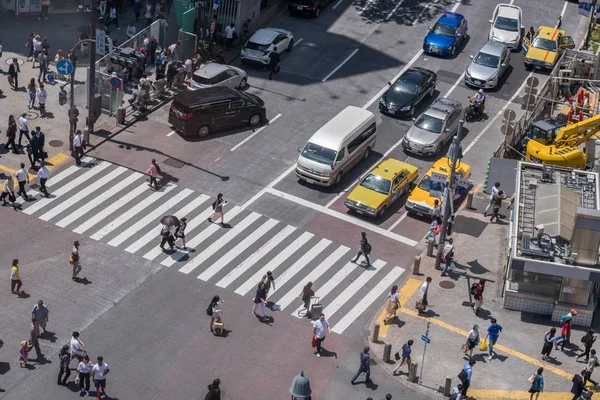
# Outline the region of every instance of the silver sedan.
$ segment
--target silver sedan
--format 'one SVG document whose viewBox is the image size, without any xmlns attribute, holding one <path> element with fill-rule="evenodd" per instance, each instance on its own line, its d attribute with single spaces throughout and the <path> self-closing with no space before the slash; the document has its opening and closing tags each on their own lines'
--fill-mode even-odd
<svg viewBox="0 0 600 400">
<path fill-rule="evenodd" d="M 504 44 L 495 42 L 487 42 L 477 53 L 475 56 L 471 56 L 472 61 L 465 73 L 465 83 L 472 86 L 489 89 L 493 88 L 497 86 L 502 76 L 506 71 L 510 62 L 510 51 Z"/>
</svg>

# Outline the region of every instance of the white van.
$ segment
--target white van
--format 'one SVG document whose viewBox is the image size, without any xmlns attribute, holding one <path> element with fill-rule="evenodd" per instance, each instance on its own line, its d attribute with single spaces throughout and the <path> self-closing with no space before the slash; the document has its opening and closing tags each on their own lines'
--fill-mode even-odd
<svg viewBox="0 0 600 400">
<path fill-rule="evenodd" d="M 298 178 L 312 184 L 327 186 L 339 183 L 343 175 L 361 160 L 368 158 L 376 142 L 376 125 L 374 113 L 355 106 L 348 106 L 313 135 L 302 149 L 298 149 L 300 155 L 297 162 L 296 173 Z"/>
</svg>

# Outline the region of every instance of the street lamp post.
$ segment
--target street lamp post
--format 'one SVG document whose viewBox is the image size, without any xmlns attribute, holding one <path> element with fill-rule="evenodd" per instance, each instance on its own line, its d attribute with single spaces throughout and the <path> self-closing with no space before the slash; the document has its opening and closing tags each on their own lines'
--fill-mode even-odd
<svg viewBox="0 0 600 400">
<path fill-rule="evenodd" d="M 69 132 L 69 148 L 72 149 L 73 147 L 73 138 L 77 129 L 77 125 L 79 113 L 79 110 L 75 107 L 74 98 L 74 86 L 76 67 L 75 49 L 83 43 L 86 42 L 93 42 L 95 45 L 95 40 L 89 39 L 86 39 L 78 41 L 70 51 L 70 58 L 72 63 L 73 69 L 71 73 L 70 86 L 70 104 L 68 112 L 69 122 L 70 127 Z"/>
</svg>

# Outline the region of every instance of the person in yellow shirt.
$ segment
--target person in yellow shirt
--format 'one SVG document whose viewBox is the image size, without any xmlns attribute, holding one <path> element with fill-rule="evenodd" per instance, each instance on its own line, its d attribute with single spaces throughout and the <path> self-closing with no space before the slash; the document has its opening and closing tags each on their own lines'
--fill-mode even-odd
<svg viewBox="0 0 600 400">
<path fill-rule="evenodd" d="M 14 258 L 11 273 L 11 293 L 13 293 L 20 294 L 20 290 L 22 283 L 19 272 L 19 269 L 18 264 L 19 260 Z M 16 291 L 15 289 L 16 286 Z"/>
</svg>

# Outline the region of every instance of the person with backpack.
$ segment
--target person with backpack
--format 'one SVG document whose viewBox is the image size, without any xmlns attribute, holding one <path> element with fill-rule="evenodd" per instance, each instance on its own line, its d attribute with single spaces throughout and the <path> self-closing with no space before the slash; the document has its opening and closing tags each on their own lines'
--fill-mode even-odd
<svg viewBox="0 0 600 400">
<path fill-rule="evenodd" d="M 441 274 L 441 276 L 446 276 L 447 272 L 452 269 L 452 266 L 454 258 L 454 251 L 453 238 L 449 238 L 443 249 L 442 256 L 443 261 L 445 262 L 445 266 Z"/>
<path fill-rule="evenodd" d="M 467 392 L 469 388 L 472 377 L 472 369 L 476 362 L 476 361 L 472 359 L 468 361 L 470 362 L 464 364 L 463 368 L 458 376 L 463 386 L 462 392 L 461 393 L 462 397 L 467 398 Z"/>
<path fill-rule="evenodd" d="M 481 279 L 478 283 L 474 283 L 474 288 L 472 285 L 471 290 L 471 292 L 474 297 L 473 309 L 473 313 L 478 316 L 479 309 L 483 303 L 483 296 L 482 296 L 485 289 L 485 279 Z"/>
<path fill-rule="evenodd" d="M 220 379 L 216 378 L 213 382 L 213 383 L 208 385 L 208 392 L 204 399 L 205 400 L 221 400 L 221 394 L 219 386 L 220 386 Z"/>
<path fill-rule="evenodd" d="M 70 360 L 70 356 L 69 345 L 65 344 L 62 348 L 59 354 L 59 360 L 60 358 L 59 366 L 59 370 L 57 384 L 60 385 L 66 386 L 68 378 L 71 374 L 69 366 Z M 62 377 L 64 373 L 64 379 Z"/>
<path fill-rule="evenodd" d="M 539 393 L 544 391 L 544 380 L 542 375 L 543 371 L 542 367 L 537 369 L 537 373 L 533 375 L 529 378 L 529 382 L 532 384 L 528 392 L 530 393 L 530 400 L 533 400 L 534 394 L 536 399 L 539 397 Z"/>
<path fill-rule="evenodd" d="M 212 204 L 212 209 L 213 207 L 214 213 L 208 218 L 208 222 L 212 223 L 214 218 L 221 218 L 221 225 L 224 225 L 224 212 L 223 208 L 227 203 L 228 202 L 223 199 L 223 195 L 222 193 L 218 193 L 217 198 Z"/>
<path fill-rule="evenodd" d="M 541 354 L 542 354 L 542 360 L 547 360 L 549 357 L 552 351 L 553 346 L 558 337 L 556 337 L 556 328 L 552 327 L 549 331 L 545 333 L 544 338 L 544 343 Z"/>
<path fill-rule="evenodd" d="M 584 344 L 585 350 L 584 352 L 576 357 L 576 362 L 577 360 L 578 362 L 581 357 L 585 356 L 585 362 L 587 363 L 588 361 L 591 348 L 596 340 L 595 331 L 594 329 L 591 329 L 582 337 L 581 342 Z"/>
<path fill-rule="evenodd" d="M 269 291 L 271 287 L 272 286 L 275 291 L 276 290 L 274 277 L 273 276 L 271 271 L 267 271 L 265 275 L 264 274 L 261 280 L 265 285 L 265 290 L 267 298 L 268 296 Z"/>
<path fill-rule="evenodd" d="M 150 168 L 145 172 L 150 176 L 150 182 L 148 186 L 152 189 L 152 184 L 154 184 L 154 189 L 158 191 L 157 179 L 158 177 L 161 173 L 160 168 L 157 163 L 155 159 L 152 159 Z"/>
<path fill-rule="evenodd" d="M 219 307 L 222 303 L 219 296 L 215 295 L 208 306 L 206 311 L 208 316 L 212 317 L 211 318 L 209 326 L 209 330 L 214 333 L 214 322 L 221 322 L 221 317 L 222 311 Z"/>
<path fill-rule="evenodd" d="M 369 255 L 372 249 L 372 246 L 368 243 L 367 236 L 366 232 L 361 232 L 360 250 L 358 252 L 355 258 L 350 261 L 356 263 L 362 254 L 365 258 L 367 262 L 367 267 L 371 266 Z"/>
<path fill-rule="evenodd" d="M 571 326 L 573 318 L 577 315 L 577 311 L 574 309 L 570 309 L 569 313 L 562 315 L 560 319 L 560 325 L 564 327 L 565 322 L 569 321 Z M 570 339 L 570 329 L 566 338 L 566 344 L 569 345 L 571 344 Z"/>
</svg>

